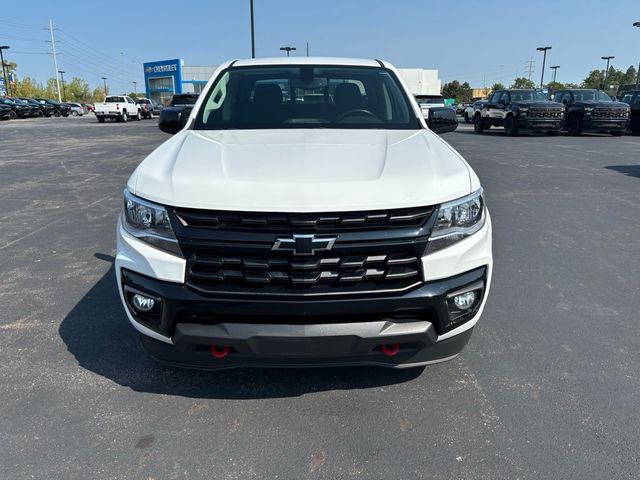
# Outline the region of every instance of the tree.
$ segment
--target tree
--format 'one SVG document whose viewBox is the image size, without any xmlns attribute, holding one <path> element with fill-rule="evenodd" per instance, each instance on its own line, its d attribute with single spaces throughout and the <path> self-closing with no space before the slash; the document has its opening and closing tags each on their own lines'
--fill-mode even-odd
<svg viewBox="0 0 640 480">
<path fill-rule="evenodd" d="M 16 80 L 15 84 L 12 88 L 12 94 L 18 97 L 40 97 L 44 88 L 41 84 L 37 84 L 35 80 L 30 77 L 26 77 L 21 80 Z"/>
<path fill-rule="evenodd" d="M 459 80 L 453 80 L 452 82 L 444 84 L 442 89 L 442 93 L 443 97 L 448 98 L 456 98 L 461 86 Z"/>
<path fill-rule="evenodd" d="M 621 86 L 622 85 L 631 85 L 636 83 L 637 77 L 637 71 L 634 65 L 631 65 L 626 71 L 622 80 Z"/>
<path fill-rule="evenodd" d="M 131 92 L 127 95 L 130 97 L 134 100 L 138 100 L 138 98 L 142 95 L 139 93 Z"/>
<path fill-rule="evenodd" d="M 514 80 L 514 82 L 511 86 L 511 88 L 531 89 L 535 88 L 535 82 L 525 77 L 519 77 Z"/>
<path fill-rule="evenodd" d="M 600 89 L 604 81 L 604 74 L 603 70 L 592 70 L 582 82 L 581 86 L 585 88 L 589 88 Z"/>
<path fill-rule="evenodd" d="M 555 82 L 551 81 L 547 86 L 547 87 L 550 93 L 551 92 L 559 90 L 566 88 L 568 88 L 567 85 L 560 82 Z"/>
<path fill-rule="evenodd" d="M 468 82 L 464 82 L 461 86 L 456 97 L 455 97 L 458 103 L 466 102 L 470 102 L 472 99 L 472 95 L 473 91 L 471 87 Z"/>
<path fill-rule="evenodd" d="M 91 103 L 102 102 L 103 102 L 106 96 L 104 88 L 100 87 L 96 87 L 93 91 L 93 92 L 90 98 Z"/>
<path fill-rule="evenodd" d="M 82 79 L 78 77 L 73 77 L 71 81 L 65 84 L 65 94 L 66 100 L 76 102 L 86 102 L 90 97 L 90 91 L 88 83 Z"/>
</svg>

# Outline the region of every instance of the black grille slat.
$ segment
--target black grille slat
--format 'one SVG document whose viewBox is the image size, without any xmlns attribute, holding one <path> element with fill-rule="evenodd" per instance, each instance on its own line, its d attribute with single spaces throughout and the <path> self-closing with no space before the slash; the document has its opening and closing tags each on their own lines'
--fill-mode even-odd
<svg viewBox="0 0 640 480">
<path fill-rule="evenodd" d="M 383 211 L 352 212 L 338 213 L 293 213 L 277 214 L 249 212 L 234 212 L 230 211 L 218 212 L 190 209 L 174 208 L 174 212 L 182 226 L 191 228 L 250 231 L 271 231 L 275 232 L 290 231 L 357 231 L 378 230 L 388 228 L 398 228 L 421 227 L 433 211 L 433 207 L 416 207 Z"/>
<path fill-rule="evenodd" d="M 190 284 L 202 290 L 215 290 L 221 286 L 230 283 L 251 288 L 272 284 L 289 285 L 294 288 L 300 285 L 339 285 L 369 281 L 379 282 L 382 286 L 386 285 L 393 286 L 395 282 L 420 276 L 420 259 L 411 253 L 382 255 L 350 255 L 342 257 L 333 255 L 326 258 L 302 259 L 295 256 L 284 258 L 266 255 L 261 257 L 252 256 L 244 258 L 216 256 L 210 250 L 203 254 L 201 249 L 196 249 L 189 260 L 188 273 Z"/>
</svg>

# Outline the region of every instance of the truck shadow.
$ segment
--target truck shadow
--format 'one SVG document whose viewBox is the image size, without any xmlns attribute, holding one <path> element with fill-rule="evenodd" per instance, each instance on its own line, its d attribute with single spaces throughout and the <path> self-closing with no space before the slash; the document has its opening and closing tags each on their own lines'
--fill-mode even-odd
<svg viewBox="0 0 640 480">
<path fill-rule="evenodd" d="M 178 369 L 158 364 L 147 356 L 139 342 L 137 333 L 131 326 L 123 310 L 117 290 L 114 269 L 110 268 L 108 272 L 91 288 L 63 320 L 59 328 L 59 335 L 81 367 L 109 379 L 122 386 L 141 392 L 175 395 L 193 398 L 242 399 L 293 397 L 309 393 L 331 390 L 366 389 L 410 381 L 418 377 L 424 369 L 394 370 L 359 367 L 350 368 L 284 369 L 240 369 L 217 372 L 204 372 Z"/>
<path fill-rule="evenodd" d="M 640 165 L 618 165 L 614 166 L 605 166 L 604 168 L 618 172 L 627 176 L 633 177 L 640 178 Z"/>
</svg>

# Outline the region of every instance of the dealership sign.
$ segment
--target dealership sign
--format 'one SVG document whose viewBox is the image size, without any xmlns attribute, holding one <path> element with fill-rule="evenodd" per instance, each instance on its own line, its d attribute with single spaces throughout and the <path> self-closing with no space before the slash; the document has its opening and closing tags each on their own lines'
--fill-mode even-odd
<svg viewBox="0 0 640 480">
<path fill-rule="evenodd" d="M 169 65 L 164 65 L 148 66 L 144 69 L 147 74 L 153 73 L 176 72 L 177 70 L 178 65 L 176 64 L 167 64 Z"/>
</svg>

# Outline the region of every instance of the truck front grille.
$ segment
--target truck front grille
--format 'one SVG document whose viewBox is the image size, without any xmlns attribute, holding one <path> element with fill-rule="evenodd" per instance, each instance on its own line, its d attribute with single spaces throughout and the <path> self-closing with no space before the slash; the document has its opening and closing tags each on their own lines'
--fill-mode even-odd
<svg viewBox="0 0 640 480">
<path fill-rule="evenodd" d="M 536 119 L 544 119 L 555 118 L 560 119 L 563 115 L 563 110 L 554 108 L 537 108 L 535 109 L 530 109 L 528 113 L 528 117 Z"/>
<path fill-rule="evenodd" d="M 625 109 L 615 108 L 597 108 L 592 112 L 592 117 L 597 118 L 625 119 L 627 118 L 627 112 Z"/>
<path fill-rule="evenodd" d="M 384 254 L 384 249 L 371 249 L 370 254 L 348 255 L 342 256 L 325 252 L 324 256 L 304 257 L 263 255 L 259 256 L 251 256 L 231 255 L 227 252 L 198 248 L 193 253 L 188 262 L 188 282 L 198 290 L 211 291 L 230 286 L 245 287 L 259 290 L 271 286 L 301 291 L 310 290 L 315 286 L 351 289 L 362 283 L 367 288 L 381 289 L 390 288 L 397 289 L 419 282 L 421 274 L 420 259 L 410 252 Z"/>
</svg>

